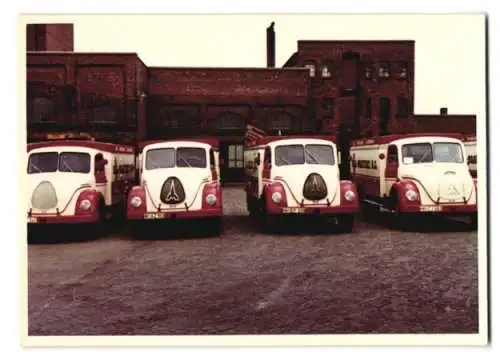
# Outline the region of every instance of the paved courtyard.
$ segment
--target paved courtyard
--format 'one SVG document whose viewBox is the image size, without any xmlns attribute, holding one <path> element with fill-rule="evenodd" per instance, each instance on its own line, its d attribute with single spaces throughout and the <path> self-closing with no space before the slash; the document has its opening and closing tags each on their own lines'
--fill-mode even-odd
<svg viewBox="0 0 500 360">
<path fill-rule="evenodd" d="M 347 235 L 321 231 L 305 232 L 306 224 L 295 224 L 278 235 L 262 235 L 249 219 L 244 206 L 244 191 L 240 188 L 225 188 L 224 193 L 225 216 L 223 235 L 219 238 L 206 238 L 193 222 L 179 227 L 165 226 L 155 229 L 147 239 L 135 240 L 127 238 L 123 228 L 112 229 L 103 239 L 85 241 L 77 238 L 75 232 L 53 234 L 33 241 L 28 245 L 29 335 L 147 335 L 225 334 L 398 333 L 402 332 L 423 333 L 469 333 L 478 332 L 477 233 L 468 231 L 461 222 L 437 220 L 417 232 L 390 231 L 381 220 L 358 220 L 354 234 Z"/>
</svg>

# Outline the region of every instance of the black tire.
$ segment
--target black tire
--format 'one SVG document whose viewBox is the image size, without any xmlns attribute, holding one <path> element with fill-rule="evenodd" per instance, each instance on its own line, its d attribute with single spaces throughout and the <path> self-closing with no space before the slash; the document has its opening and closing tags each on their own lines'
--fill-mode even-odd
<svg viewBox="0 0 500 360">
<path fill-rule="evenodd" d="M 472 231 L 477 231 L 478 229 L 478 214 L 475 214 L 470 216 L 469 230 Z"/>
<path fill-rule="evenodd" d="M 213 236 L 220 237 L 220 236 L 222 232 L 222 218 L 220 217 L 214 217 L 216 218 L 211 218 L 207 220 L 207 227 L 209 235 Z"/>
<path fill-rule="evenodd" d="M 354 229 L 355 218 L 355 214 L 344 214 L 339 217 L 339 222 L 338 227 L 339 225 L 340 232 L 345 234 L 352 233 Z"/>
<path fill-rule="evenodd" d="M 141 222 L 137 221 L 130 221 L 128 225 L 128 227 L 129 233 L 131 238 L 135 240 L 140 240 L 144 238 L 145 234 L 144 235 L 144 230 L 145 228 Z"/>
<path fill-rule="evenodd" d="M 394 211 L 390 216 L 389 225 L 391 229 L 395 230 L 404 231 L 408 231 L 416 224 L 412 223 L 412 220 L 415 220 L 412 214 L 401 212 L 399 209 L 399 203 L 394 210 Z"/>
<path fill-rule="evenodd" d="M 106 214 L 106 208 L 103 200 L 101 200 L 100 205 L 98 211 L 98 220 L 97 222 L 92 224 L 89 229 L 90 231 L 90 237 L 92 240 L 96 240 L 100 238 L 106 234 L 107 225 Z"/>
<path fill-rule="evenodd" d="M 266 209 L 266 200 L 264 196 L 260 201 L 258 208 L 256 210 L 260 231 L 264 233 L 272 234 L 277 232 L 277 217 L 268 213 Z"/>
</svg>

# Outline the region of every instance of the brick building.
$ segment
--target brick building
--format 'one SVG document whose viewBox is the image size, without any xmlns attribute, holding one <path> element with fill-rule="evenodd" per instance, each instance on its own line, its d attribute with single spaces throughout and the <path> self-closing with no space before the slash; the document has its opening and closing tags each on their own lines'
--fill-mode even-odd
<svg viewBox="0 0 500 360">
<path fill-rule="evenodd" d="M 27 110 L 28 140 L 34 140 L 37 134 L 56 131 L 87 131 L 115 137 L 128 138 L 131 142 L 146 137 L 146 113 L 144 97 L 148 85 L 147 68 L 136 54 L 86 53 L 27 52 Z"/>
<path fill-rule="evenodd" d="M 415 114 L 414 117 L 416 131 L 421 132 L 434 132 L 432 131 L 447 133 L 454 133 L 459 132 L 465 134 L 476 134 L 476 115 L 472 115 L 448 114 L 448 108 L 441 108 L 439 114 Z"/>
<path fill-rule="evenodd" d="M 309 69 L 311 78 L 310 87 L 310 119 L 318 122 L 317 130 L 328 133 L 335 132 L 341 123 L 348 126 L 357 134 L 364 136 L 376 135 L 380 133 L 392 133 L 412 131 L 414 94 L 414 59 L 415 45 L 414 41 L 298 41 L 298 51 L 292 55 L 283 67 L 305 67 Z"/>
<path fill-rule="evenodd" d="M 73 24 L 28 24 L 26 29 L 27 47 L 27 51 L 59 51 L 72 52 L 74 49 L 74 28 Z"/>
<path fill-rule="evenodd" d="M 388 133 L 453 129 L 458 122 L 466 132 L 475 133 L 475 116 L 439 115 L 413 115 L 415 41 L 299 41 L 297 50 L 282 68 L 275 68 L 275 42 L 274 23 L 267 30 L 267 68 L 194 68 L 148 67 L 134 53 L 73 53 L 73 24 L 36 24 L 27 26 L 27 107 L 28 141 L 35 141 L 38 135 L 45 132 L 76 130 L 91 132 L 102 138 L 111 137 L 130 142 L 147 139 L 164 139 L 202 134 L 216 136 L 221 140 L 221 175 L 224 182 L 240 182 L 243 178 L 243 142 L 245 125 L 252 124 L 272 133 L 322 133 L 339 135 L 338 144 L 344 154 L 350 137 L 367 136 Z"/>
</svg>

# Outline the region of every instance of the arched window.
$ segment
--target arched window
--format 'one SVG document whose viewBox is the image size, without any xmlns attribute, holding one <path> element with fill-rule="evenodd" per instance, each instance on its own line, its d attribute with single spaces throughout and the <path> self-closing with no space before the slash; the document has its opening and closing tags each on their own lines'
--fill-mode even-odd
<svg viewBox="0 0 500 360">
<path fill-rule="evenodd" d="M 407 62 L 403 61 L 399 61 L 401 62 L 398 62 L 398 74 L 397 74 L 399 79 L 403 80 L 407 79 L 408 75 L 408 66 Z"/>
<path fill-rule="evenodd" d="M 388 79 L 390 76 L 390 63 L 387 61 L 382 61 L 379 66 L 379 78 L 383 78 Z"/>
<path fill-rule="evenodd" d="M 189 116 L 185 111 L 179 110 L 172 110 L 167 112 L 165 118 L 164 116 L 163 124 L 166 128 L 171 129 L 190 129 L 194 126 L 196 126 L 196 121 Z"/>
<path fill-rule="evenodd" d="M 38 123 L 52 123 L 56 122 L 56 107 L 55 102 L 51 99 L 43 97 L 36 97 L 32 99 L 32 116 L 29 122 Z"/>
<path fill-rule="evenodd" d="M 364 64 L 364 75 L 365 79 L 372 79 L 373 77 L 373 63 L 368 61 L 367 60 Z"/>
<path fill-rule="evenodd" d="M 410 103 L 408 99 L 404 97 L 398 97 L 397 102 L 397 116 L 400 117 L 406 117 L 409 115 L 410 111 Z"/>
<path fill-rule="evenodd" d="M 268 131 L 275 132 L 283 131 L 284 132 L 294 131 L 298 131 L 300 126 L 297 119 L 289 113 L 282 111 L 272 112 L 268 117 L 268 119 L 266 128 Z"/>
<path fill-rule="evenodd" d="M 89 109 L 89 122 L 96 124 L 113 124 L 117 122 L 116 110 L 113 106 L 109 105 L 103 105 L 99 106 L 96 106 Z"/>
<path fill-rule="evenodd" d="M 313 61 L 310 60 L 305 62 L 304 67 L 307 67 L 305 68 L 309 69 L 309 73 L 310 77 L 315 77 L 316 73 L 316 66 L 314 61 Z"/>
<path fill-rule="evenodd" d="M 231 130 L 240 131 L 245 130 L 246 124 L 245 118 L 240 114 L 233 112 L 223 112 L 218 115 L 216 125 L 219 130 Z"/>
<path fill-rule="evenodd" d="M 327 78 L 334 76 L 336 68 L 335 63 L 333 60 L 326 60 L 322 68 L 322 77 Z"/>
</svg>

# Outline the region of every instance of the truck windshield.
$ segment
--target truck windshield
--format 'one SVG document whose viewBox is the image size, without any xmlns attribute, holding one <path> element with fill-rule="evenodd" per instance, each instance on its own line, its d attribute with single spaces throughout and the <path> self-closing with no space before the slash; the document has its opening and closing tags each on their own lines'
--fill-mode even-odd
<svg viewBox="0 0 500 360">
<path fill-rule="evenodd" d="M 81 152 L 44 152 L 40 153 L 34 153 L 29 156 L 28 165 L 28 174 L 38 173 L 61 172 L 84 173 L 89 173 L 91 166 L 91 159 L 90 154 Z"/>
<path fill-rule="evenodd" d="M 207 157 L 205 148 L 187 147 L 180 147 L 178 148 L 166 148 L 152 149 L 147 151 L 145 166 L 146 170 L 166 168 L 182 167 L 205 168 L 207 167 Z"/>
<path fill-rule="evenodd" d="M 436 142 L 434 143 L 423 143 L 407 144 L 402 146 L 402 152 L 403 164 L 426 163 L 436 162 L 441 163 L 463 163 L 464 161 L 461 145 L 455 142 Z"/>
<path fill-rule="evenodd" d="M 275 148 L 275 165 L 278 166 L 308 164 L 331 165 L 335 165 L 335 161 L 333 147 L 329 145 L 315 144 L 310 144 L 306 145 L 280 145 Z"/>
</svg>

